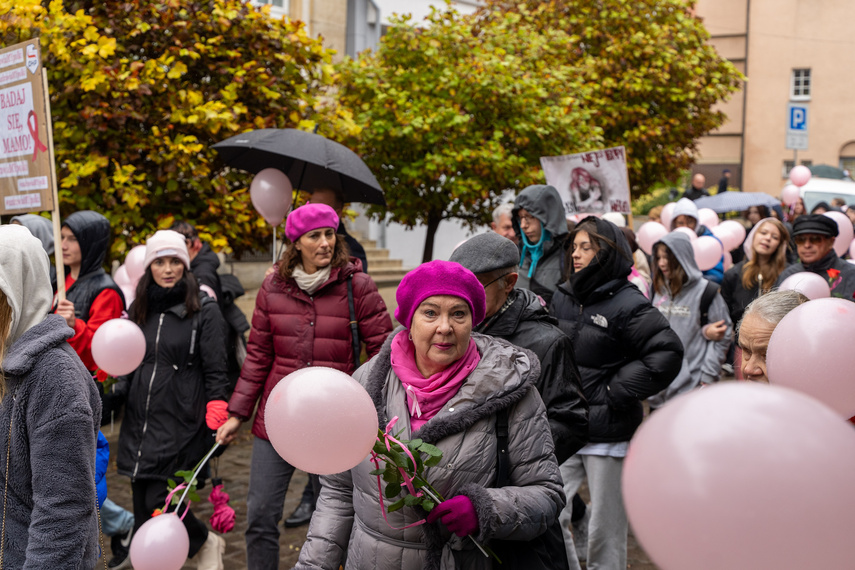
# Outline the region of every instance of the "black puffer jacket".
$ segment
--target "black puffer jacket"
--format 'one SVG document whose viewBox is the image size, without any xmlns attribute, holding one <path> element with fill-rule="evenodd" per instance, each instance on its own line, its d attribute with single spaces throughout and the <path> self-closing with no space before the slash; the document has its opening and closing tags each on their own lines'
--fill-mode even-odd
<svg viewBox="0 0 855 570">
<path fill-rule="evenodd" d="M 203 243 L 199 252 L 191 262 L 190 269 L 198 281 L 200 286 L 205 285 L 211 288 L 214 292 L 221 309 L 223 306 L 223 294 L 220 279 L 217 272 L 220 265 L 220 260 L 207 243 Z"/>
<path fill-rule="evenodd" d="M 538 296 L 530 290 L 514 289 L 510 294 L 507 307 L 477 327 L 476 331 L 493 337 L 505 339 L 515 345 L 530 350 L 536 354 L 541 364 L 541 374 L 534 382 L 546 407 L 558 464 L 562 463 L 588 442 L 588 407 L 581 388 L 579 371 L 576 365 L 571 341 L 557 326 L 557 320 L 549 314 Z"/>
<path fill-rule="evenodd" d="M 109 221 L 102 215 L 94 211 L 87 210 L 76 212 L 67 217 L 62 225 L 67 227 L 71 230 L 78 242 L 82 258 L 78 278 L 68 290 L 66 298 L 74 304 L 75 317 L 88 322 L 90 308 L 96 297 L 107 288 L 115 291 L 124 302 L 124 296 L 120 288 L 104 270 L 102 266 L 105 260 L 111 234 Z"/>
<path fill-rule="evenodd" d="M 734 328 L 739 323 L 748 304 L 759 296 L 759 285 L 755 284 L 750 290 L 745 289 L 742 280 L 742 274 L 746 261 L 743 260 L 726 271 L 721 286 L 721 295 L 727 306 Z"/>
<path fill-rule="evenodd" d="M 146 353 L 142 364 L 134 373 L 121 379 L 116 390 L 128 398 L 120 435 L 117 463 L 119 473 L 135 479 L 167 479 L 180 469 L 192 469 L 214 443 L 213 432 L 206 427 L 205 418 L 207 401 L 229 399 L 223 336 L 224 322 L 217 304 L 203 295 L 202 310 L 189 318 L 183 302 L 159 313 L 150 313 L 142 329 L 146 338 Z"/>
<path fill-rule="evenodd" d="M 560 286 L 553 298 L 550 312 L 558 318 L 560 327 L 570 338 L 575 349 L 577 364 L 581 374 L 583 391 L 589 405 L 589 439 L 592 443 L 628 441 L 642 421 L 642 401 L 667 387 L 680 371 L 683 353 L 682 344 L 664 317 L 627 278 L 631 267 L 629 248 L 624 236 L 613 224 L 592 217 L 598 232 L 626 251 L 625 256 L 619 254 L 605 242 L 601 241 L 598 256 L 589 266 L 571 275 L 570 281 Z"/>
</svg>

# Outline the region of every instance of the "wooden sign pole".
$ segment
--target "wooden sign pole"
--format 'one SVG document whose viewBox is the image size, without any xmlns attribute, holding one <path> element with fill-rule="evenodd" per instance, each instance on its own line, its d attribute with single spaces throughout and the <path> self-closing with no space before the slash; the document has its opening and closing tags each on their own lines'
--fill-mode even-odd
<svg viewBox="0 0 855 570">
<path fill-rule="evenodd" d="M 48 142 L 48 150 L 50 158 L 50 183 L 53 195 L 52 221 L 54 230 L 54 241 L 55 263 L 57 279 L 57 301 L 65 300 L 65 269 L 62 257 L 62 249 L 61 232 L 60 213 L 56 172 L 56 165 L 54 153 L 54 145 L 49 92 L 46 68 L 42 67 L 42 74 L 46 111 L 46 127 Z"/>
</svg>

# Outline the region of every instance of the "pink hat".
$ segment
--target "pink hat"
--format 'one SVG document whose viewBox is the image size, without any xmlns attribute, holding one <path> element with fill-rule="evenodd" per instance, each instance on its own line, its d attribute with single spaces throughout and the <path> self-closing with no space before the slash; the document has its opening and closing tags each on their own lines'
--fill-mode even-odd
<svg viewBox="0 0 855 570">
<path fill-rule="evenodd" d="M 484 288 L 472 272 L 455 262 L 436 260 L 421 265 L 409 272 L 400 283 L 396 292 L 398 307 L 395 311 L 395 318 L 407 328 L 410 328 L 413 315 L 420 304 L 429 297 L 436 295 L 452 295 L 463 299 L 470 305 L 474 327 L 484 319 L 486 310 L 486 297 Z"/>
<path fill-rule="evenodd" d="M 151 263 L 157 258 L 171 256 L 180 259 L 188 270 L 190 266 L 190 259 L 186 244 L 186 238 L 181 234 L 172 230 L 159 230 L 146 241 L 145 250 L 144 267 L 148 268 Z"/>
<path fill-rule="evenodd" d="M 315 229 L 331 227 L 335 231 L 339 226 L 340 221 L 337 214 L 333 208 L 324 204 L 308 203 L 292 211 L 287 217 L 285 233 L 287 238 L 293 243 L 297 241 L 304 234 Z"/>
</svg>

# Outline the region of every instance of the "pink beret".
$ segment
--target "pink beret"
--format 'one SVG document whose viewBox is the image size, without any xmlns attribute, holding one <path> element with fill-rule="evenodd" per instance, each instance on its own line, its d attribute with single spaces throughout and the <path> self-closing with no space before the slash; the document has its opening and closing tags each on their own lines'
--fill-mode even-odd
<svg viewBox="0 0 855 570">
<path fill-rule="evenodd" d="M 474 327 L 484 319 L 486 310 L 486 297 L 484 288 L 472 272 L 455 262 L 436 260 L 421 265 L 409 272 L 403 279 L 397 289 L 396 296 L 398 307 L 395 311 L 395 318 L 409 330 L 413 315 L 420 304 L 429 297 L 436 295 L 449 295 L 464 299 L 470 305 Z"/>
<path fill-rule="evenodd" d="M 287 238 L 293 243 L 297 241 L 304 234 L 313 230 L 330 227 L 334 230 L 338 229 L 340 221 L 338 216 L 334 209 L 328 205 L 322 204 L 308 203 L 292 211 L 287 217 L 285 233 Z"/>
</svg>

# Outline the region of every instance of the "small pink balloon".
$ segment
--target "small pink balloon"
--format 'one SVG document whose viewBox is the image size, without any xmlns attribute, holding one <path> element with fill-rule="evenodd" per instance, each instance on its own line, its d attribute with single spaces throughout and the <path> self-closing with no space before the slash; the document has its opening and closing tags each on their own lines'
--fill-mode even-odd
<svg viewBox="0 0 855 570">
<path fill-rule="evenodd" d="M 668 233 L 668 231 L 665 226 L 657 222 L 646 222 L 640 226 L 636 236 L 637 242 L 640 248 L 648 255 L 652 255 L 653 245 Z"/>
<path fill-rule="evenodd" d="M 120 285 L 120 288 L 123 294 L 125 303 L 125 310 L 128 311 L 135 298 L 135 288 L 128 286 L 124 285 Z"/>
<path fill-rule="evenodd" d="M 627 515 L 635 536 L 661 570 L 674 570 L 847 568 L 852 566 L 855 498 L 852 474 L 855 470 L 855 430 L 820 402 L 790 389 L 746 382 L 725 382 L 676 397 L 644 422 L 633 437 L 623 467 L 622 486 Z M 792 515 L 799 512 L 800 524 L 792 524 Z"/>
<path fill-rule="evenodd" d="M 715 237 L 709 236 L 700 236 L 692 243 L 695 259 L 699 269 L 705 271 L 713 268 L 722 260 L 723 254 L 723 246 Z"/>
<path fill-rule="evenodd" d="M 740 223 L 732 220 L 725 220 L 715 227 L 711 229 L 711 233 L 720 239 L 724 247 L 725 251 L 732 251 L 741 245 L 744 241 L 746 237 L 746 230 Z"/>
<path fill-rule="evenodd" d="M 782 290 L 792 290 L 797 291 L 803 294 L 811 300 L 826 298 L 830 297 L 830 287 L 828 281 L 819 275 L 808 271 L 803 271 L 791 275 L 782 281 L 779 287 Z"/>
<path fill-rule="evenodd" d="M 708 228 L 712 228 L 716 226 L 721 222 L 717 213 L 711 209 L 707 208 L 701 208 L 698 212 L 699 223 L 706 226 Z"/>
<path fill-rule="evenodd" d="M 855 239 L 855 231 L 853 231 L 853 224 L 846 214 L 838 211 L 830 211 L 822 214 L 833 219 L 836 223 L 838 227 L 839 233 L 835 239 L 833 247 L 835 251 L 839 256 L 843 256 L 848 251 L 853 239 Z"/>
<path fill-rule="evenodd" d="M 344 372 L 324 367 L 310 367 L 293 372 L 278 382 L 269 395 L 264 412 L 265 427 L 270 441 L 277 453 L 290 464 L 309 473 L 324 475 L 348 471 L 368 456 L 378 436 L 378 416 L 371 398 L 362 386 Z M 323 418 L 335 418 L 335 421 L 327 421 Z"/>
<path fill-rule="evenodd" d="M 131 282 L 130 284 L 135 287 L 140 278 L 142 277 L 145 272 L 145 267 L 144 263 L 145 259 L 145 245 L 137 245 L 129 251 L 125 258 L 124 266 Z"/>
<path fill-rule="evenodd" d="M 789 178 L 794 185 L 798 187 L 805 186 L 811 178 L 811 172 L 809 168 L 803 165 L 796 165 L 790 172 Z"/>
<path fill-rule="evenodd" d="M 92 338 L 91 350 L 93 359 L 100 369 L 115 377 L 129 374 L 138 368 L 145 356 L 146 344 L 145 337 L 139 326 L 131 320 L 118 318 L 106 321 L 98 328 Z"/>
<path fill-rule="evenodd" d="M 281 224 L 290 208 L 292 203 L 292 184 L 288 177 L 280 170 L 276 168 L 266 168 L 256 174 L 250 186 L 250 195 L 253 206 L 271 226 L 277 226 Z"/>
<path fill-rule="evenodd" d="M 673 230 L 674 233 L 682 233 L 688 237 L 693 242 L 698 239 L 698 237 L 694 230 L 690 229 L 687 227 L 680 227 Z"/>
<path fill-rule="evenodd" d="M 673 211 L 676 205 L 675 201 L 665 204 L 660 215 L 660 221 L 664 227 L 666 227 L 670 232 L 671 226 L 673 214 Z"/>
<path fill-rule="evenodd" d="M 789 206 L 793 205 L 800 197 L 800 191 L 799 187 L 792 184 L 787 184 L 782 191 L 781 200 L 784 205 Z"/>
<path fill-rule="evenodd" d="M 782 319 L 775 328 L 769 341 L 767 353 L 767 369 L 770 382 L 777 385 L 789 387 L 817 398 L 847 419 L 855 415 L 855 385 L 853 385 L 851 356 L 851 342 L 855 334 L 855 303 L 842 298 L 825 298 L 811 301 L 795 308 Z"/>
<path fill-rule="evenodd" d="M 179 570 L 186 563 L 189 552 L 189 536 L 183 523 L 174 512 L 170 512 L 153 517 L 144 523 L 134 534 L 130 548 L 130 559 L 135 570 Z"/>
<path fill-rule="evenodd" d="M 729 269 L 734 266 L 732 256 L 730 252 L 725 252 L 723 256 L 724 258 L 724 263 L 723 265 L 724 271 L 730 270 Z"/>
<path fill-rule="evenodd" d="M 124 265 L 120 265 L 117 269 L 113 276 L 114 282 L 121 287 L 124 286 L 131 286 L 131 281 L 130 277 L 127 272 L 127 267 Z"/>
</svg>

